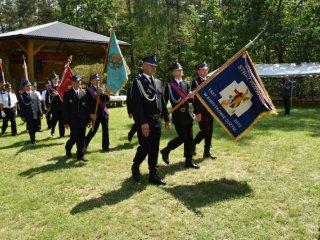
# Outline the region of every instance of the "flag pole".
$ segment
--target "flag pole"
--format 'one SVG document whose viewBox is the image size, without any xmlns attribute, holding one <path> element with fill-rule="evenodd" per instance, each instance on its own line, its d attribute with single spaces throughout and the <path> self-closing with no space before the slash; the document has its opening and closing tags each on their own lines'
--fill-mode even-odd
<svg viewBox="0 0 320 240">
<path fill-rule="evenodd" d="M 109 51 L 111 44 L 112 39 L 113 27 L 114 26 L 115 26 L 117 19 L 117 14 L 116 14 L 113 24 L 114 25 L 109 29 L 110 35 L 110 39 L 108 48 L 106 54 L 106 56 L 104 64 L 103 70 L 105 69 L 108 63 L 108 59 Z M 91 129 L 92 128 L 93 130 L 96 121 L 97 113 L 100 100 L 100 96 L 99 89 L 98 90 L 98 94 L 96 102 L 94 117 L 92 125 Z"/>
<path fill-rule="evenodd" d="M 213 74 L 202 84 L 197 87 L 193 92 L 193 94 L 195 94 L 201 90 L 204 86 L 214 78 L 221 72 L 232 62 L 246 51 L 249 47 L 253 45 L 254 43 L 266 29 L 265 27 L 259 34 L 257 34 L 253 40 L 249 40 L 249 42 L 240 50 L 234 55 L 226 62 Z M 170 112 L 171 114 L 176 110 L 185 102 L 190 98 L 186 97 L 176 105 L 175 106 Z"/>
<path fill-rule="evenodd" d="M 67 68 L 71 62 L 73 57 L 73 55 L 70 55 L 64 67 L 64 71 L 62 76 L 61 79 L 63 80 L 65 76 L 67 69 Z M 56 93 L 57 92 L 60 99 L 62 102 L 62 99 L 58 91 L 62 83 L 63 82 L 60 82 L 57 88 L 57 89 Z M 52 103 L 54 98 L 57 96 L 55 94 L 55 97 L 54 95 L 50 101 L 50 107 Z M 48 110 L 45 116 L 47 116 L 51 110 L 50 108 L 49 112 Z"/>
<path fill-rule="evenodd" d="M 2 64 L 2 60 L 0 57 L 0 63 L 1 73 L 0 73 L 2 76 L 2 81 L 4 81 L 0 84 L 4 84 L 2 85 L 6 84 L 6 79 L 4 77 L 4 72 Z"/>
</svg>

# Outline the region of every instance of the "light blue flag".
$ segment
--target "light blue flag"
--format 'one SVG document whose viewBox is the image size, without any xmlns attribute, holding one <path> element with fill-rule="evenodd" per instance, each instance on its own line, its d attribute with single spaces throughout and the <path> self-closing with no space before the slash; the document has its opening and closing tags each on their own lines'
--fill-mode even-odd
<svg viewBox="0 0 320 240">
<path fill-rule="evenodd" d="M 120 49 L 116 36 L 114 32 L 113 31 L 110 40 L 110 44 L 107 57 L 107 62 L 106 62 L 104 71 L 107 76 L 106 85 L 107 90 L 112 94 L 116 94 L 126 83 L 128 79 L 128 77 L 127 66 Z"/>
</svg>

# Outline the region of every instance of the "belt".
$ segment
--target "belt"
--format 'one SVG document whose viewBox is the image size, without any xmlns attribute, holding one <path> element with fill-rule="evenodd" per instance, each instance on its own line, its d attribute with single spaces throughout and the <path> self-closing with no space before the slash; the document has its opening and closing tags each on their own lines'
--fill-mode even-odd
<svg viewBox="0 0 320 240">
<path fill-rule="evenodd" d="M 162 116 L 159 114 L 151 114 L 147 116 L 150 118 L 156 120 L 157 120 Z"/>
</svg>

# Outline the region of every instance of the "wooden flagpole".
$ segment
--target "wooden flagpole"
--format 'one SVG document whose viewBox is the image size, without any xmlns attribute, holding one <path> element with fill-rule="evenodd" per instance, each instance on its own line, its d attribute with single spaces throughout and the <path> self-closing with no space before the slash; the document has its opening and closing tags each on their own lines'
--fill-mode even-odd
<svg viewBox="0 0 320 240">
<path fill-rule="evenodd" d="M 254 39 L 253 41 L 249 40 L 249 43 L 247 44 L 240 50 L 234 55 L 226 62 L 213 74 L 202 84 L 197 87 L 193 92 L 193 94 L 195 94 L 197 93 L 213 79 L 237 58 L 243 54 L 250 46 L 254 44 L 254 43 L 265 30 L 264 28 Z M 188 97 L 187 97 L 182 100 L 172 109 L 170 113 L 172 113 L 176 110 L 185 102 L 190 98 Z"/>
<path fill-rule="evenodd" d="M 108 49 L 106 53 L 106 59 L 105 57 L 104 67 L 103 69 L 104 71 L 108 63 L 108 57 L 111 44 L 112 39 L 113 27 L 111 27 L 109 31 L 110 31 L 110 39 Z M 93 129 L 96 121 L 97 113 L 100 100 L 100 96 L 99 89 L 98 87 L 98 95 L 95 108 L 94 118 L 93 123 L 91 128 Z M 113 24 L 113 26 L 115 26 L 117 19 L 117 14 L 116 14 Z"/>
</svg>

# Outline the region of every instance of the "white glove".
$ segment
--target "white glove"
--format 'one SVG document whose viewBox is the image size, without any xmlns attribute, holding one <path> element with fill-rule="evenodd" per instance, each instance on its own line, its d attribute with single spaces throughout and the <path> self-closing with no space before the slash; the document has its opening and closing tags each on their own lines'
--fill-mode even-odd
<svg viewBox="0 0 320 240">
<path fill-rule="evenodd" d="M 2 118 L 5 118 L 6 116 L 5 112 L 3 111 L 1 111 L 1 114 Z"/>
<path fill-rule="evenodd" d="M 16 117 L 18 114 L 16 110 L 15 115 Z"/>
</svg>

